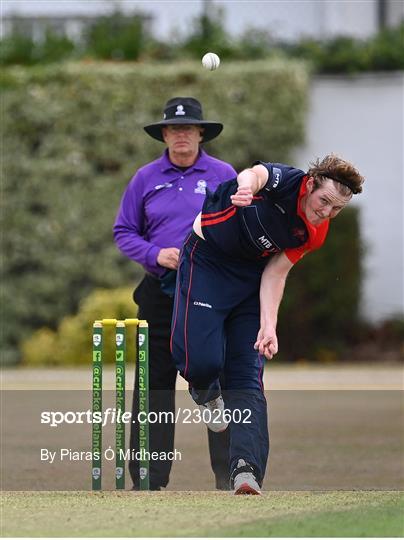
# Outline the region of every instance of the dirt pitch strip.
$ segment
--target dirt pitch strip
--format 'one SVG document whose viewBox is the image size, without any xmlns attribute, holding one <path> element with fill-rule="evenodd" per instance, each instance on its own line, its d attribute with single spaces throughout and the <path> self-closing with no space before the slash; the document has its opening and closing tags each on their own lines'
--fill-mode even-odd
<svg viewBox="0 0 404 540">
<path fill-rule="evenodd" d="M 2 500 L 1 531 L 2 537 L 131 537 L 199 537 L 300 537 L 320 536 L 361 537 L 404 537 L 404 496 L 403 431 L 404 409 L 402 395 L 403 370 L 401 366 L 375 366 L 283 367 L 268 365 L 265 380 L 270 419 L 271 453 L 262 497 L 235 497 L 229 492 L 215 492 L 207 448 L 206 428 L 200 425 L 177 425 L 175 446 L 183 451 L 184 461 L 174 463 L 169 486 L 165 491 L 144 493 L 130 491 L 129 478 L 125 492 L 108 491 L 113 488 L 113 467 L 106 463 L 104 491 L 91 493 L 90 463 L 45 465 L 38 458 L 38 448 L 64 446 L 85 448 L 89 446 L 91 431 L 80 426 L 52 429 L 38 425 L 38 411 L 54 402 L 59 406 L 81 410 L 90 406 L 91 373 L 85 369 L 41 370 L 25 369 L 4 371 L 2 375 L 2 407 Z M 177 407 L 192 405 L 184 384 L 178 380 Z M 105 378 L 107 388 L 113 389 L 113 372 L 108 369 Z M 112 433 L 105 433 L 104 444 L 113 444 Z M 128 376 L 127 389 L 133 383 Z"/>
</svg>

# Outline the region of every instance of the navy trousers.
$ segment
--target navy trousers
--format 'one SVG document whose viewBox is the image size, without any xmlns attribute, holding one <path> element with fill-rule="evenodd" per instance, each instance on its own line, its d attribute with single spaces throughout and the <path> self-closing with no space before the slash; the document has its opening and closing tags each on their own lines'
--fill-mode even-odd
<svg viewBox="0 0 404 540">
<path fill-rule="evenodd" d="M 226 387 L 223 392 L 225 406 L 230 412 L 232 419 L 230 423 L 230 472 L 235 466 L 241 457 L 253 466 L 257 479 L 261 484 L 264 477 L 269 450 L 267 407 L 262 380 L 263 376 L 264 358 L 255 351 L 254 347 L 260 323 L 259 294 L 261 276 L 265 263 L 229 259 L 193 232 L 183 247 L 179 266 L 172 324 L 171 347 L 177 369 L 190 384 L 191 395 L 199 405 L 218 396 L 221 392 L 218 376 L 223 368 Z"/>
<path fill-rule="evenodd" d="M 138 317 L 149 321 L 149 383 L 150 387 L 149 396 L 149 410 L 158 413 L 162 411 L 175 413 L 175 389 L 177 370 L 172 359 L 169 348 L 171 320 L 174 299 L 161 292 L 159 281 L 147 274 L 134 293 L 134 300 L 139 306 Z M 229 436 L 227 432 L 217 433 L 207 430 L 211 464 L 215 477 L 217 489 L 228 489 L 229 443 Z M 155 423 L 149 425 L 149 437 L 150 451 L 165 452 L 172 452 L 174 447 L 174 436 L 175 424 L 169 423 Z M 153 489 L 167 486 L 172 464 L 171 460 L 150 460 L 150 484 Z M 136 368 L 132 408 L 132 418 L 136 419 L 138 414 L 139 399 L 138 364 Z M 139 423 L 131 423 L 130 446 L 133 453 L 139 451 Z M 139 460 L 130 460 L 129 469 L 135 489 L 139 487 Z"/>
</svg>

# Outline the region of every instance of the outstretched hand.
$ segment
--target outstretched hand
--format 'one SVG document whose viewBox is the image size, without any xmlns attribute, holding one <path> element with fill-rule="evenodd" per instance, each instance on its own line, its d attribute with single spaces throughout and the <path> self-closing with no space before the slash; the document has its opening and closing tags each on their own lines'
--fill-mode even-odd
<svg viewBox="0 0 404 540">
<path fill-rule="evenodd" d="M 233 205 L 241 207 L 245 206 L 249 206 L 252 202 L 253 198 L 253 193 L 250 187 L 244 186 L 239 186 L 236 193 L 235 194 L 230 196 L 231 201 Z"/>
<path fill-rule="evenodd" d="M 257 350 L 260 354 L 265 356 L 269 361 L 278 351 L 278 342 L 275 329 L 271 327 L 261 327 L 258 333 L 256 341 L 254 345 L 254 349 Z"/>
</svg>

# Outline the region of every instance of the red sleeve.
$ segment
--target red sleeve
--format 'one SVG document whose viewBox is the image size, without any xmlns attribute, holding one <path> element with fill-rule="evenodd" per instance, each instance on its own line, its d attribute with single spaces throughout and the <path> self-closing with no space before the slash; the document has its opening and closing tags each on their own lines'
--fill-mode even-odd
<svg viewBox="0 0 404 540">
<path fill-rule="evenodd" d="M 288 258 L 292 264 L 296 264 L 309 250 L 308 245 L 308 241 L 304 244 L 296 248 L 289 248 L 285 250 L 285 253 Z"/>
<path fill-rule="evenodd" d="M 284 251 L 286 255 L 292 264 L 296 264 L 307 252 L 313 251 L 320 248 L 323 244 L 326 238 L 328 232 L 329 222 L 328 220 L 319 226 L 310 228 L 309 233 L 309 238 L 303 245 L 296 248 L 289 248 Z"/>
</svg>

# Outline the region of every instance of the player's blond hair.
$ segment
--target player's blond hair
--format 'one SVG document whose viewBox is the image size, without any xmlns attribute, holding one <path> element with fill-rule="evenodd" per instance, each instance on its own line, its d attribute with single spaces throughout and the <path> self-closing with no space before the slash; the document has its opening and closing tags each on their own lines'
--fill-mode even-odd
<svg viewBox="0 0 404 540">
<path fill-rule="evenodd" d="M 314 189 L 319 188 L 326 179 L 333 179 L 340 193 L 345 196 L 362 192 L 362 185 L 364 181 L 364 177 L 360 175 L 359 171 L 353 166 L 350 162 L 346 161 L 334 154 L 330 154 L 326 156 L 322 160 L 318 159 L 314 162 L 310 163 L 310 168 L 307 172 L 308 176 L 312 176 L 314 179 Z"/>
</svg>

